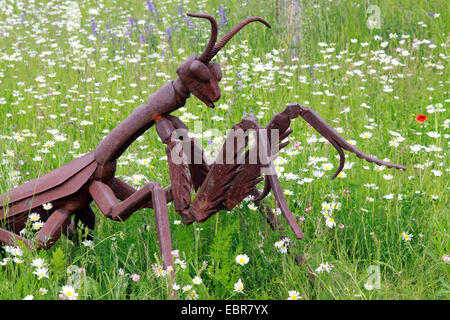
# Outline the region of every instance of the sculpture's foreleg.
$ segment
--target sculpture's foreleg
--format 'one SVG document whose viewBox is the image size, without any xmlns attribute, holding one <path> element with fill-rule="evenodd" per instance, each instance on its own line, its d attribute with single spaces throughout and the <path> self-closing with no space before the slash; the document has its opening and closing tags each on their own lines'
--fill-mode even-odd
<svg viewBox="0 0 450 320">
<path fill-rule="evenodd" d="M 406 170 L 405 166 L 380 160 L 373 156 L 366 154 L 348 143 L 344 138 L 340 136 L 336 130 L 335 130 L 312 109 L 303 107 L 297 103 L 287 104 L 287 107 L 284 112 L 284 113 L 288 114 L 290 119 L 300 116 L 305 120 L 325 138 L 329 141 L 332 146 L 336 149 L 340 157 L 340 163 L 338 168 L 332 177 L 333 180 L 343 170 L 345 162 L 345 156 L 342 149 L 355 153 L 360 158 L 364 159 L 369 162 L 373 162 L 380 166 L 385 166 L 389 168 L 394 168 L 402 170 Z"/>
<path fill-rule="evenodd" d="M 174 127 L 181 136 L 183 140 L 182 143 L 183 151 L 186 158 L 188 167 L 191 175 L 192 184 L 195 191 L 199 189 L 203 183 L 211 167 L 208 165 L 204 155 L 204 151 L 198 143 L 194 138 L 189 137 L 188 132 L 188 127 L 178 118 L 174 116 L 168 116 L 168 118 L 171 122 Z"/>
<path fill-rule="evenodd" d="M 293 132 L 290 128 L 290 124 L 292 119 L 298 117 L 298 114 L 292 111 L 291 108 L 287 108 L 281 112 L 274 115 L 271 120 L 266 127 L 267 133 L 268 145 L 270 146 L 274 137 L 278 138 L 279 148 L 275 151 L 277 152 L 288 145 L 290 141 L 282 142 L 285 139 Z M 271 190 L 271 186 L 268 175 L 266 175 L 264 189 L 257 199 L 254 200 L 258 201 L 261 200 L 267 196 Z M 277 155 L 271 149 L 271 156 L 274 157 Z"/>
<path fill-rule="evenodd" d="M 182 217 L 183 223 L 188 224 L 193 222 L 193 217 L 185 210 L 190 207 L 192 184 L 191 177 L 187 169 L 186 159 L 184 157 L 184 151 L 181 142 L 177 141 L 179 138 L 179 133 L 178 133 L 170 120 L 166 118 L 161 118 L 156 125 L 156 129 L 161 140 L 166 146 L 166 152 L 171 182 L 174 205 L 175 209 L 180 215 Z"/>
<path fill-rule="evenodd" d="M 203 151 L 194 139 L 188 137 L 188 129 L 181 120 L 173 116 L 168 116 L 160 119 L 156 124 L 156 128 L 161 140 L 166 146 L 166 152 L 170 176 L 172 183 L 171 188 L 175 209 L 181 216 L 184 224 L 188 225 L 195 221 L 189 210 L 191 203 L 191 196 L 192 186 L 196 191 L 204 180 L 209 171 L 209 167 L 203 155 Z"/>
<path fill-rule="evenodd" d="M 215 161 L 191 206 L 188 211 L 194 216 L 196 221 L 200 222 L 204 221 L 217 212 L 224 209 L 231 210 L 249 194 L 256 184 L 263 180 L 260 176 L 261 174 L 261 164 L 257 158 L 250 160 L 251 153 L 245 151 L 249 140 L 249 129 L 257 129 L 257 121 L 250 119 L 244 119 L 239 123 L 234 125 L 232 130 L 228 135 L 220 153 Z"/>
</svg>

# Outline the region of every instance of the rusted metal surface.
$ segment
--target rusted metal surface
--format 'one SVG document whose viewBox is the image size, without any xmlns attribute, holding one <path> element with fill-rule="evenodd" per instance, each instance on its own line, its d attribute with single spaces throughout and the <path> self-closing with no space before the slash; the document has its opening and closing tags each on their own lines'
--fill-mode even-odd
<svg viewBox="0 0 450 320">
<path fill-rule="evenodd" d="M 199 189 L 203 183 L 210 169 L 204 155 L 204 151 L 198 143 L 194 138 L 189 137 L 188 132 L 188 127 L 178 118 L 174 116 L 169 116 L 168 118 L 172 123 L 174 127 L 180 135 L 182 140 L 181 144 L 186 161 L 187 162 L 189 171 L 191 174 L 192 185 L 195 191 Z"/>
<path fill-rule="evenodd" d="M 265 20 L 259 17 L 251 17 L 247 18 L 237 25 L 220 40 L 214 47 L 209 54 L 207 59 L 206 62 L 209 62 L 226 44 L 230 41 L 233 36 L 237 34 L 240 30 L 250 23 L 253 22 L 257 21 L 262 23 L 268 27 L 269 28 L 271 28 L 271 25 Z"/>
<path fill-rule="evenodd" d="M 29 181 L 18 187 L 0 195 L 0 210 L 7 205 L 28 198 L 33 197 L 48 190 L 56 187 L 66 182 L 94 161 L 94 154 L 91 152 L 64 165 L 36 179 Z M 2 211 L 0 211 L 0 218 L 1 214 Z"/>
<path fill-rule="evenodd" d="M 52 202 L 74 194 L 78 191 L 88 182 L 95 170 L 98 163 L 92 162 L 88 165 L 74 174 L 63 183 L 51 189 L 40 192 L 37 190 L 35 194 L 16 202 L 11 202 L 0 209 L 0 218 L 4 217 L 5 210 L 8 212 L 6 217 L 9 218 L 15 215 L 30 211 L 46 203 Z"/>
<path fill-rule="evenodd" d="M 37 239 L 38 241 L 38 246 L 48 249 L 58 240 L 61 234 L 65 233 L 70 223 L 71 219 L 71 212 L 63 209 L 55 210 L 38 233 Z"/>
<path fill-rule="evenodd" d="M 250 17 L 238 24 L 217 43 L 218 32 L 216 20 L 212 16 L 204 14 L 187 14 L 192 17 L 206 19 L 211 23 L 211 35 L 209 41 L 201 55 L 193 55 L 181 63 L 176 70 L 178 78 L 165 84 L 149 97 L 147 102 L 138 107 L 100 142 L 95 150 L 37 179 L 28 182 L 0 196 L 0 215 L 5 229 L 0 229 L 0 241 L 11 245 L 18 241 L 24 242 L 26 246 L 49 249 L 61 235 L 67 232 L 75 233 L 79 222 L 91 230 L 95 228 L 95 216 L 90 206 L 93 200 L 103 215 L 116 221 L 125 221 L 135 212 L 144 208 L 154 208 L 159 245 L 165 267 L 173 267 L 171 238 L 167 202 L 174 201 L 175 209 L 186 225 L 196 222 L 202 222 L 221 210 L 233 210 L 246 196 L 253 196 L 261 211 L 266 212 L 268 222 L 278 232 L 285 231 L 271 209 L 262 202 L 271 190 L 284 218 L 298 240 L 304 236 L 289 208 L 275 173 L 262 173 L 273 166 L 274 146 L 281 149 L 290 142 L 280 142 L 292 133 L 290 126 L 291 120 L 301 116 L 336 148 L 341 158 L 340 165 L 333 178 L 343 169 L 345 159 L 342 149 L 355 153 L 359 157 L 376 164 L 404 170 L 403 166 L 385 162 L 368 155 L 353 147 L 312 110 L 296 104 L 289 104 L 283 112 L 276 114 L 265 128 L 261 128 L 256 120 L 245 118 L 232 128 L 244 134 L 243 140 L 231 132 L 214 164 L 207 164 L 203 150 L 196 141 L 188 136 L 188 127 L 180 120 L 170 114 L 184 105 L 191 94 L 213 109 L 221 94 L 219 86 L 222 76 L 220 65 L 210 61 L 239 31 L 251 22 L 259 22 L 270 28 L 270 24 L 262 18 Z M 149 182 L 138 190 L 115 177 L 116 161 L 135 140 L 155 124 L 160 139 L 166 146 L 171 185 L 163 189 L 157 182 Z M 46 224 L 37 234 L 35 243 L 18 235 L 31 212 L 37 213 Z M 247 133 L 256 131 L 256 145 L 246 150 L 249 139 Z M 255 186 L 265 179 L 265 185 L 261 194 Z M 271 134 L 277 130 L 281 140 L 274 141 Z M 300 265 L 304 263 L 303 257 L 297 253 L 295 258 Z M 46 210 L 41 206 L 45 203 L 52 203 L 53 208 Z M 191 202 L 192 189 L 199 192 Z M 175 162 L 174 154 L 183 161 Z M 257 149 L 262 146 L 263 150 L 261 155 Z M 175 132 L 183 137 L 174 137 Z"/>
<path fill-rule="evenodd" d="M 192 180 L 188 171 L 187 165 L 183 156 L 183 148 L 181 144 L 173 135 L 175 128 L 170 120 L 162 117 L 157 123 L 156 128 L 162 142 L 167 145 L 166 152 L 169 170 L 170 178 L 173 183 L 171 191 L 172 191 L 174 205 L 175 209 L 180 215 L 184 223 L 188 224 L 194 221 L 192 217 L 187 210 L 191 203 Z"/>
<path fill-rule="evenodd" d="M 30 248 L 34 246 L 33 245 L 32 242 L 10 231 L 5 230 L 1 228 L 0 229 L 0 243 L 5 243 L 9 245 L 14 245 L 18 242 L 24 243 L 26 247 Z"/>
<path fill-rule="evenodd" d="M 172 247 L 170 227 L 168 212 L 168 209 L 166 204 L 165 191 L 157 184 L 152 185 L 152 193 L 154 206 L 155 218 L 156 223 L 158 240 L 161 253 L 163 257 L 164 264 L 164 268 L 171 267 L 172 269 L 172 275 L 174 275 L 174 269 L 172 253 Z"/>
</svg>

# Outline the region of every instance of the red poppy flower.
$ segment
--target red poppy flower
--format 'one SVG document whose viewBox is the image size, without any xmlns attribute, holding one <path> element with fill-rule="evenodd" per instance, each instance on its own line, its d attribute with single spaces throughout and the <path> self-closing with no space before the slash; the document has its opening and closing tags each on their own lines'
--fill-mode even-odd
<svg viewBox="0 0 450 320">
<path fill-rule="evenodd" d="M 427 117 L 428 116 L 420 114 L 418 115 L 417 115 L 415 119 L 417 122 L 422 123 L 426 121 Z"/>
</svg>

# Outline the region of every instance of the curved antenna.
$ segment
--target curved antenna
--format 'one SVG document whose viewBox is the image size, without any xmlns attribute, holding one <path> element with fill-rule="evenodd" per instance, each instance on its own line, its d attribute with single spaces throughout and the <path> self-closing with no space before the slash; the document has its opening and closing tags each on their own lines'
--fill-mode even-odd
<svg viewBox="0 0 450 320">
<path fill-rule="evenodd" d="M 248 24 L 255 21 L 258 21 L 264 24 L 269 28 L 271 28 L 271 25 L 265 20 L 259 17 L 249 17 L 234 27 L 233 27 L 231 31 L 226 34 L 214 47 L 207 59 L 208 63 L 217 53 L 217 52 L 221 50 L 232 37 Z"/>
<path fill-rule="evenodd" d="M 211 52 L 212 51 L 217 40 L 218 32 L 218 27 L 215 18 L 210 15 L 206 14 L 187 13 L 188 16 L 192 17 L 208 19 L 210 21 L 211 25 L 211 34 L 210 39 L 208 44 L 201 55 L 197 59 L 205 63 L 209 61 L 208 58 L 210 56 Z"/>
</svg>

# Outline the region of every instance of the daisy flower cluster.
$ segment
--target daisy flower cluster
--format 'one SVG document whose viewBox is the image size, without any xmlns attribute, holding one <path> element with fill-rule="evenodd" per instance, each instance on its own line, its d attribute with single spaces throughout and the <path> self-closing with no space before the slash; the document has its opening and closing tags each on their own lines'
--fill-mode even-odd
<svg viewBox="0 0 450 320">
<path fill-rule="evenodd" d="M 47 267 L 48 265 L 45 260 L 46 259 L 38 258 L 34 258 L 31 264 L 35 269 L 33 273 L 34 274 L 37 276 L 38 276 L 38 280 L 40 280 L 44 278 L 49 278 L 48 273 L 49 271 Z"/>
<path fill-rule="evenodd" d="M 192 284 L 187 284 L 182 287 L 178 284 L 176 282 L 172 284 L 172 289 L 175 291 L 180 291 L 185 294 L 188 299 L 191 300 L 195 300 L 199 298 L 198 294 L 194 288 L 194 286 L 198 286 L 202 285 L 203 281 L 201 277 L 199 276 L 195 276 L 192 280 Z"/>
<path fill-rule="evenodd" d="M 23 258 L 24 252 L 21 248 L 13 246 L 5 245 L 2 247 L 7 256 L 0 261 L 0 266 L 6 266 L 11 261 L 17 264 L 25 265 L 26 264 Z M 49 271 L 48 264 L 45 258 L 37 257 L 32 259 L 29 265 L 33 269 L 32 274 L 36 276 L 40 284 L 43 279 L 50 279 L 49 275 Z M 73 287 L 69 285 L 64 285 L 60 292 L 59 299 L 68 300 L 77 300 L 78 294 Z M 44 287 L 40 287 L 37 292 L 40 296 L 44 296 L 48 293 L 48 289 Z M 31 300 L 36 297 L 32 294 L 25 296 L 24 300 Z"/>
<path fill-rule="evenodd" d="M 24 262 L 23 257 L 24 252 L 21 248 L 13 246 L 7 245 L 3 245 L 3 249 L 7 255 L 0 262 L 0 266 L 6 266 L 10 260 L 17 264 L 21 264 Z"/>
<path fill-rule="evenodd" d="M 24 227 L 19 233 L 22 237 L 33 240 L 38 232 L 42 229 L 45 223 L 41 220 L 41 216 L 39 213 L 33 212 L 28 215 L 28 219 Z M 41 206 L 44 210 L 48 211 L 52 210 L 53 206 L 52 203 L 46 203 Z"/>
<path fill-rule="evenodd" d="M 208 264 L 207 261 L 203 261 L 201 269 L 198 271 L 198 275 L 192 278 L 192 283 L 187 284 L 182 286 L 176 282 L 171 283 L 172 290 L 176 291 L 176 292 L 180 291 L 185 294 L 187 299 L 191 300 L 195 300 L 198 298 L 198 294 L 194 287 L 202 285 L 203 281 L 200 275 L 206 268 Z M 179 250 L 172 250 L 172 256 L 174 260 L 175 270 L 175 274 L 181 270 L 186 270 L 187 266 L 186 261 L 180 259 L 180 252 Z M 170 266 L 165 269 L 161 266 L 156 263 L 155 262 L 152 266 L 153 273 L 156 278 L 167 278 L 167 275 L 173 270 Z M 181 254 L 184 255 L 184 251 Z"/>
<path fill-rule="evenodd" d="M 31 213 L 28 217 L 28 219 L 31 224 L 31 230 L 34 232 L 36 232 L 43 228 L 44 222 L 41 221 L 41 216 L 37 213 Z M 21 235 L 24 235 L 26 232 L 27 231 L 25 227 L 21 232 Z"/>
<path fill-rule="evenodd" d="M 333 216 L 333 215 L 335 211 L 339 211 L 341 208 L 341 203 L 339 202 L 334 201 L 330 202 L 322 202 L 321 207 L 321 213 L 325 219 L 325 223 L 327 227 L 332 228 L 336 227 L 336 222 L 334 217 Z"/>
<path fill-rule="evenodd" d="M 275 248 L 277 248 L 279 252 L 283 253 L 287 253 L 289 248 L 290 240 L 288 237 L 284 237 L 284 238 L 280 240 L 275 242 L 274 244 Z"/>
</svg>

